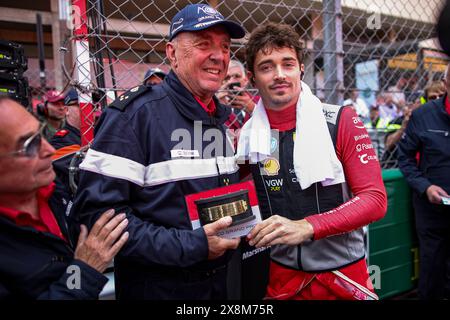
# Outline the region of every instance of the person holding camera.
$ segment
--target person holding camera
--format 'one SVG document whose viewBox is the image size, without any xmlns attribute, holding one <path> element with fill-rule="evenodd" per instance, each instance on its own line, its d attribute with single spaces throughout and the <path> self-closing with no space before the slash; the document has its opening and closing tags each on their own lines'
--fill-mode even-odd
<svg viewBox="0 0 450 320">
<path fill-rule="evenodd" d="M 228 69 L 227 74 L 224 80 L 221 88 L 217 94 L 219 101 L 223 104 L 231 107 L 233 112 L 230 116 L 226 125 L 229 127 L 235 127 L 239 128 L 250 118 L 256 103 L 260 98 L 252 95 L 248 90 L 249 82 L 245 68 L 241 62 L 237 60 L 231 60 Z"/>
</svg>

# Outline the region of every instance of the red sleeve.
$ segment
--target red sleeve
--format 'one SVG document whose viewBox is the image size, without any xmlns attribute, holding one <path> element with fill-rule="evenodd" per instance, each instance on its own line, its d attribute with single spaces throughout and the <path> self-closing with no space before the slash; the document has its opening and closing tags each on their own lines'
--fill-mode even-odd
<svg viewBox="0 0 450 320">
<path fill-rule="evenodd" d="M 336 153 L 343 166 L 346 181 L 353 195 L 353 198 L 336 208 L 327 212 L 314 215 L 307 217 L 306 220 L 312 224 L 314 231 L 314 239 L 319 239 L 348 232 L 369 224 L 380 219 L 384 216 L 387 209 L 387 198 L 385 189 L 381 174 L 381 169 L 374 149 L 369 136 L 363 124 L 355 112 L 349 107 L 345 107 L 342 111 L 338 125 L 336 149 Z"/>
</svg>

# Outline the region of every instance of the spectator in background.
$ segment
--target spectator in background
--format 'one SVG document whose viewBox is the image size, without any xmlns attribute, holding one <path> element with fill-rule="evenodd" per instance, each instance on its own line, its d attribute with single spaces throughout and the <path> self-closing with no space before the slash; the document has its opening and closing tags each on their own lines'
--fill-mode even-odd
<svg viewBox="0 0 450 320">
<path fill-rule="evenodd" d="M 422 102 L 423 104 L 429 101 L 433 100 L 438 99 L 444 96 L 445 92 L 445 85 L 443 81 L 439 80 L 440 81 L 434 81 L 424 89 L 424 99 Z"/>
<path fill-rule="evenodd" d="M 385 119 L 383 119 L 380 115 L 380 108 L 378 105 L 374 105 L 370 107 L 369 119 L 370 120 L 365 123 L 365 127 L 368 129 L 385 129 L 387 126 L 389 122 Z"/>
<path fill-rule="evenodd" d="M 128 239 L 128 233 L 123 233 L 127 223 L 124 215 L 114 216 L 113 210 L 103 213 L 88 235 L 86 227 L 82 225 L 77 246 L 75 236 L 70 234 L 61 213 L 55 210 L 52 195 L 54 187 L 53 180 L 55 176 L 51 163 L 51 157 L 55 150 L 42 135 L 44 127 L 20 105 L 11 99 L 0 97 L 0 299 L 97 299 L 107 279 L 102 273 Z M 73 281 L 69 278 L 77 272 L 80 281 Z"/>
<path fill-rule="evenodd" d="M 408 124 L 410 117 L 411 113 L 415 110 L 421 105 L 420 100 L 420 95 L 417 93 L 410 96 L 410 100 L 406 105 L 403 110 L 403 115 L 394 119 L 388 124 L 387 129 L 387 133 L 385 137 L 385 147 L 381 163 L 383 164 L 383 168 L 395 167 L 397 163 L 398 152 L 396 148 L 397 144 L 400 140 Z"/>
<path fill-rule="evenodd" d="M 53 163 L 53 167 L 56 173 L 56 179 L 55 181 L 57 190 L 56 194 L 57 204 L 61 206 L 59 211 L 66 212 L 66 209 L 72 198 L 73 194 L 69 181 L 69 167 L 74 155 L 81 149 L 80 118 L 80 111 L 77 91 L 72 87 L 66 94 L 64 102 L 67 108 L 66 122 L 63 128 L 56 132 L 50 142 L 50 143 L 56 150 L 55 154 L 52 157 Z"/>
<path fill-rule="evenodd" d="M 60 155 L 64 155 L 68 153 L 75 150 L 67 147 L 72 146 L 76 146 L 77 150 L 79 149 L 81 143 L 80 130 L 80 111 L 79 107 L 78 94 L 76 90 L 72 87 L 67 93 L 64 100 L 64 103 L 67 109 L 66 120 L 63 128 L 57 131 L 51 141 L 51 143 L 55 148 L 57 150 L 55 159 L 57 159 Z"/>
<path fill-rule="evenodd" d="M 376 96 L 376 100 L 374 105 L 380 106 L 385 104 L 385 99 L 384 94 L 383 92 L 379 92 Z M 370 107 L 369 110 L 370 112 Z"/>
<path fill-rule="evenodd" d="M 408 80 L 402 77 L 400 77 L 395 86 L 388 87 L 388 91 L 392 94 L 392 98 L 393 102 L 397 107 L 400 112 L 406 104 L 406 100 L 404 91 L 408 82 Z"/>
<path fill-rule="evenodd" d="M 381 119 L 387 123 L 399 116 L 401 115 L 398 110 L 398 106 L 394 103 L 393 94 L 390 92 L 385 92 L 383 93 L 382 94 L 384 103 L 378 105 L 379 109 L 379 115 Z"/>
<path fill-rule="evenodd" d="M 363 99 L 359 98 L 359 93 L 358 89 L 355 88 L 350 91 L 350 95 L 349 99 L 345 100 L 343 104 L 343 106 L 352 106 L 357 114 L 363 121 L 363 122 L 366 121 L 369 116 L 369 109 Z"/>
<path fill-rule="evenodd" d="M 143 84 L 146 85 L 154 85 L 158 84 L 162 82 L 166 76 L 166 75 L 161 69 L 157 68 L 152 68 L 147 71 L 144 77 Z"/>
<path fill-rule="evenodd" d="M 50 90 L 45 94 L 44 99 L 44 104 L 38 106 L 37 112 L 40 120 L 47 123 L 43 133 L 45 138 L 50 141 L 53 136 L 57 131 L 63 127 L 65 123 L 65 119 L 67 111 L 67 107 L 65 106 L 64 101 L 65 96 L 61 92 L 54 90 Z"/>
<path fill-rule="evenodd" d="M 232 108 L 232 114 L 226 124 L 227 126 L 232 128 L 235 127 L 239 128 L 250 118 L 258 98 L 253 96 L 247 89 L 249 88 L 249 80 L 244 66 L 239 60 L 231 60 L 228 69 L 227 74 L 220 89 L 216 95 L 221 103 Z M 237 126 L 234 126 L 234 121 L 238 121 Z"/>
<path fill-rule="evenodd" d="M 447 68 L 445 81 L 446 93 L 442 98 L 431 100 L 413 112 L 402 138 L 399 143 L 399 166 L 408 183 L 413 190 L 413 202 L 416 218 L 416 227 L 419 240 L 420 263 L 419 286 L 419 296 L 423 299 L 450 299 L 450 178 L 450 64 Z M 419 153 L 419 161 L 416 160 L 417 153 Z"/>
</svg>

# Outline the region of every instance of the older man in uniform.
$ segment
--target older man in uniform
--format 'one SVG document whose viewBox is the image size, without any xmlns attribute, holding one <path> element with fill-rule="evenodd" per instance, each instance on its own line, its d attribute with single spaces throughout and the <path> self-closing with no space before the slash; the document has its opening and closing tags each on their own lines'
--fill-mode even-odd
<svg viewBox="0 0 450 320">
<path fill-rule="evenodd" d="M 80 181 L 74 207 L 78 219 L 92 225 L 104 208 L 111 206 L 120 211 L 126 211 L 129 222 L 130 240 L 115 260 L 117 298 L 123 299 L 226 299 L 226 278 L 229 250 L 238 247 L 239 239 L 226 239 L 216 236 L 216 232 L 231 225 L 231 217 L 225 217 L 215 222 L 193 230 L 185 200 L 186 195 L 216 188 L 239 181 L 238 169 L 231 145 L 226 138 L 224 124 L 230 111 L 221 105 L 214 96 L 226 75 L 230 58 L 230 38 L 241 38 L 246 34 L 240 25 L 225 19 L 219 12 L 204 3 L 187 6 L 174 16 L 170 29 L 170 41 L 166 47 L 166 54 L 172 69 L 161 85 L 136 87 L 127 92 L 109 106 L 100 119 L 94 142 L 81 166 Z M 211 139 L 206 136 L 213 132 L 219 141 L 214 148 L 210 148 Z"/>
</svg>

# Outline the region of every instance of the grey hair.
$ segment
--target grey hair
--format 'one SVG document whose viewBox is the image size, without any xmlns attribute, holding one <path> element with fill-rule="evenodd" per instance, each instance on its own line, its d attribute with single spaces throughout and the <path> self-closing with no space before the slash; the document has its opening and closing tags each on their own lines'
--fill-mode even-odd
<svg viewBox="0 0 450 320">
<path fill-rule="evenodd" d="M 178 37 L 173 38 L 170 42 L 171 43 L 176 47 L 178 46 L 179 40 L 178 42 Z"/>
<path fill-rule="evenodd" d="M 244 66 L 239 60 L 233 59 L 234 60 L 230 60 L 229 67 L 230 68 L 235 67 L 239 67 L 241 71 L 243 76 L 245 77 L 246 75 L 245 67 Z"/>
</svg>

